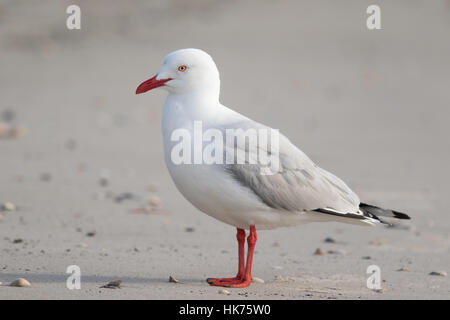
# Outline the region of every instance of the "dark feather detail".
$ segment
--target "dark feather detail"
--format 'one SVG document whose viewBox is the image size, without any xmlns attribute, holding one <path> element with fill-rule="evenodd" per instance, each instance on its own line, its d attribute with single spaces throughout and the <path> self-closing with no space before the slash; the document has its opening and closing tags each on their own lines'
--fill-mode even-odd
<svg viewBox="0 0 450 320">
<path fill-rule="evenodd" d="M 345 213 L 325 208 L 319 208 L 314 210 L 312 210 L 321 213 L 347 218 L 362 220 L 370 220 L 367 218 L 371 218 L 380 222 L 381 223 L 385 224 L 389 224 L 389 223 L 372 214 L 368 213 L 362 212 L 364 214 L 350 213 Z"/>
<path fill-rule="evenodd" d="M 411 219 L 407 214 L 392 210 L 388 209 L 385 209 L 363 203 L 360 203 L 360 210 L 364 213 L 370 215 L 368 214 L 375 216 L 381 216 L 399 219 Z"/>
</svg>

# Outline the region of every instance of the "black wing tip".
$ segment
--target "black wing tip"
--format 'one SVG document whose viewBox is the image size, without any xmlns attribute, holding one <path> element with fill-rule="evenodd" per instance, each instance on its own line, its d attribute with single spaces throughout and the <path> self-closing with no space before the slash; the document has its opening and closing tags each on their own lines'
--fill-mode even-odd
<svg viewBox="0 0 450 320">
<path fill-rule="evenodd" d="M 364 203 L 361 202 L 360 204 L 360 208 L 366 208 L 370 209 L 371 208 L 389 212 L 393 213 L 392 214 L 392 218 L 407 220 L 411 220 L 411 217 L 408 215 L 404 213 L 393 210 L 388 210 L 380 208 L 376 206 L 371 205 Z M 385 214 L 380 214 L 383 215 Z M 387 214 L 386 216 L 388 216 Z"/>
<path fill-rule="evenodd" d="M 393 212 L 394 216 L 394 218 L 407 220 L 411 220 L 411 217 L 404 213 L 392 210 L 391 211 Z"/>
</svg>

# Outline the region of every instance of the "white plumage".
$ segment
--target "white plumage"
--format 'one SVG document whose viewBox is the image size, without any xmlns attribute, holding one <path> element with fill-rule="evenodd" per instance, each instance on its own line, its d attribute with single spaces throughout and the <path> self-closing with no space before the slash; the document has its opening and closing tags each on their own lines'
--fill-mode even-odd
<svg viewBox="0 0 450 320">
<path fill-rule="evenodd" d="M 219 72 L 212 58 L 206 53 L 197 49 L 182 49 L 167 55 L 156 76 L 142 83 L 135 92 L 139 94 L 161 86 L 169 92 L 163 108 L 162 127 L 166 165 L 176 186 L 186 199 L 201 211 L 223 222 L 236 227 L 239 250 L 238 275 L 232 278 L 208 278 L 209 285 L 243 287 L 250 285 L 253 254 L 257 238 L 256 230 L 295 225 L 308 222 L 331 221 L 368 225 L 384 222 L 379 216 L 409 219 L 407 215 L 398 212 L 360 203 L 358 196 L 339 178 L 317 166 L 282 134 L 277 135 L 276 145 L 272 145 L 271 128 L 256 122 L 224 106 L 219 102 L 220 84 Z M 223 160 L 214 162 L 196 161 L 200 144 L 200 158 L 211 145 L 211 155 Z M 259 161 L 262 153 L 277 160 L 275 166 Z M 211 144 L 204 148 L 203 133 L 209 130 L 218 136 L 210 135 Z M 245 229 L 249 229 L 247 263 L 244 262 Z M 252 141 L 245 133 L 250 131 L 267 133 Z M 237 136 L 232 141 L 226 139 L 230 130 Z M 197 140 L 198 123 L 202 127 L 201 139 Z M 177 140 L 179 133 L 183 133 L 187 140 Z M 173 160 L 182 154 L 183 161 Z"/>
</svg>

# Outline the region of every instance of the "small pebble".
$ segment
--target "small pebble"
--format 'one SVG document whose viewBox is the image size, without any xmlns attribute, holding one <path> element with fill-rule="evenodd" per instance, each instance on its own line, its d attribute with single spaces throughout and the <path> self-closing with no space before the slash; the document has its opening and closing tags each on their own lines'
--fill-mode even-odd
<svg viewBox="0 0 450 320">
<path fill-rule="evenodd" d="M 104 187 L 108 186 L 109 182 L 109 179 L 107 178 L 101 177 L 99 180 L 99 182 L 100 186 Z"/>
<path fill-rule="evenodd" d="M 264 280 L 260 278 L 254 277 L 252 277 L 252 282 L 259 283 L 264 283 Z"/>
<path fill-rule="evenodd" d="M 0 117 L 3 121 L 7 122 L 11 122 L 13 121 L 15 117 L 15 113 L 14 111 L 10 109 L 5 109 L 7 110 L 2 111 Z"/>
<path fill-rule="evenodd" d="M 66 141 L 65 146 L 66 148 L 70 150 L 74 150 L 76 148 L 76 144 L 77 145 L 75 140 L 74 139 L 70 139 Z"/>
<path fill-rule="evenodd" d="M 388 244 L 385 241 L 381 240 L 373 240 L 369 242 L 370 245 L 375 246 L 382 246 Z"/>
<path fill-rule="evenodd" d="M 16 205 L 11 202 L 7 202 L 3 203 L 1 207 L 1 211 L 15 211 L 16 209 Z"/>
<path fill-rule="evenodd" d="M 362 259 L 366 260 L 370 260 L 371 258 L 371 256 L 363 256 Z"/>
<path fill-rule="evenodd" d="M 23 241 L 23 239 L 19 238 L 17 238 L 13 240 L 14 245 L 15 244 L 22 243 Z"/>
<path fill-rule="evenodd" d="M 88 244 L 84 243 L 80 243 L 79 246 L 81 248 L 88 248 Z"/>
<path fill-rule="evenodd" d="M 17 287 L 27 287 L 31 286 L 30 282 L 23 278 L 19 278 L 10 283 L 10 286 Z"/>
<path fill-rule="evenodd" d="M 99 181 L 100 186 L 105 187 L 109 185 L 110 175 L 110 171 L 108 169 L 104 168 L 102 169 L 101 170 L 99 176 L 100 176 Z"/>
<path fill-rule="evenodd" d="M 96 235 L 96 231 L 89 231 L 91 232 L 87 232 L 86 235 L 86 236 L 90 237 L 94 237 Z"/>
<path fill-rule="evenodd" d="M 159 207 L 161 203 L 161 199 L 159 197 L 155 196 L 152 196 L 154 197 L 150 197 L 147 201 L 147 204 L 149 207 L 154 208 Z"/>
<path fill-rule="evenodd" d="M 314 251 L 314 255 L 324 255 L 325 253 L 321 248 L 317 248 L 315 252 Z"/>
<path fill-rule="evenodd" d="M 124 192 L 116 196 L 114 199 L 116 203 L 120 203 L 125 200 L 131 200 L 135 198 L 135 197 L 132 193 L 128 192 Z"/>
<path fill-rule="evenodd" d="M 105 285 L 100 287 L 100 288 L 104 288 L 115 289 L 122 287 L 121 286 L 122 281 L 120 280 L 115 280 L 113 281 L 112 281 Z"/>
<path fill-rule="evenodd" d="M 24 137 L 27 133 L 27 129 L 25 127 L 18 125 L 20 126 L 14 126 L 10 128 L 9 133 L 9 137 L 12 138 L 20 138 Z"/>
<path fill-rule="evenodd" d="M 26 135 L 27 131 L 25 127 L 18 125 L 20 126 L 13 126 L 6 123 L 0 123 L 0 138 L 20 138 Z"/>
<path fill-rule="evenodd" d="M 429 275 L 438 276 L 446 277 L 447 276 L 447 272 L 445 271 L 433 271 L 429 273 Z"/>
<path fill-rule="evenodd" d="M 196 230 L 192 227 L 187 227 L 186 229 L 185 227 L 185 232 L 193 232 Z"/>
<path fill-rule="evenodd" d="M 175 283 L 179 283 L 179 280 L 178 280 L 171 276 L 169 276 L 169 282 Z"/>
<path fill-rule="evenodd" d="M 396 271 L 405 272 L 411 272 L 411 270 L 405 267 L 403 267 L 399 269 Z"/>
<path fill-rule="evenodd" d="M 42 173 L 40 177 L 40 180 L 43 181 L 47 182 L 51 180 L 52 178 L 51 174 L 49 173 Z"/>
<path fill-rule="evenodd" d="M 346 253 L 345 251 L 341 250 L 328 250 L 327 253 L 330 254 L 334 254 L 345 255 Z"/>
<path fill-rule="evenodd" d="M 231 295 L 229 294 L 231 294 L 230 291 L 229 291 L 225 289 L 221 289 L 220 291 L 219 289 L 219 294 Z"/>
<path fill-rule="evenodd" d="M 273 266 L 272 268 L 276 270 L 281 270 L 284 268 L 281 266 Z"/>
<path fill-rule="evenodd" d="M 336 242 L 333 238 L 329 237 L 328 237 L 324 239 L 324 242 L 327 243 L 335 243 Z"/>
</svg>

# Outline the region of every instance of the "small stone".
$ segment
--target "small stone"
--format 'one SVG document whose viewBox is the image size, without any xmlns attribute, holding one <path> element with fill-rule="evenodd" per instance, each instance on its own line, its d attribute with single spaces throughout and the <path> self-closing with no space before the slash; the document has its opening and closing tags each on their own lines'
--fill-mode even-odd
<svg viewBox="0 0 450 320">
<path fill-rule="evenodd" d="M 103 187 L 105 187 L 109 185 L 110 175 L 110 171 L 108 169 L 104 168 L 102 169 L 101 170 L 99 176 L 99 184 Z"/>
<path fill-rule="evenodd" d="M 135 198 L 135 197 L 132 193 L 128 192 L 124 192 L 116 196 L 114 199 L 116 203 L 120 203 L 125 200 L 131 200 Z"/>
<path fill-rule="evenodd" d="M 221 289 L 219 290 L 219 294 L 231 295 L 229 294 L 231 294 L 230 291 L 229 291 L 225 289 Z"/>
<path fill-rule="evenodd" d="M 399 269 L 396 271 L 403 272 L 411 272 L 411 270 L 405 267 L 403 267 Z"/>
<path fill-rule="evenodd" d="M 327 252 L 328 254 L 332 254 L 345 255 L 346 253 L 345 251 L 341 250 L 328 250 Z"/>
<path fill-rule="evenodd" d="M 252 282 L 259 283 L 264 283 L 264 280 L 260 278 L 254 277 L 252 277 Z"/>
<path fill-rule="evenodd" d="M 42 173 L 40 177 L 40 180 L 43 181 L 47 182 L 51 180 L 52 178 L 51 174 L 49 173 Z"/>
<path fill-rule="evenodd" d="M 84 243 L 80 243 L 79 246 L 81 248 L 88 248 L 88 244 Z"/>
<path fill-rule="evenodd" d="M 15 113 L 14 111 L 10 109 L 5 109 L 7 110 L 2 111 L 0 117 L 2 120 L 8 123 L 13 121 L 15 117 Z"/>
<path fill-rule="evenodd" d="M 161 199 L 160 198 L 156 196 L 153 196 L 148 199 L 147 203 L 149 207 L 154 208 L 159 207 L 161 203 Z"/>
<path fill-rule="evenodd" d="M 381 240 L 373 240 L 369 242 L 370 245 L 375 246 L 382 246 L 388 244 L 385 241 Z"/>
<path fill-rule="evenodd" d="M 438 276 L 446 277 L 447 276 L 447 272 L 445 271 L 433 271 L 429 273 L 429 275 Z"/>
<path fill-rule="evenodd" d="M 315 252 L 314 251 L 314 255 L 323 255 L 325 254 L 325 250 L 324 252 L 321 248 L 317 248 Z"/>
<path fill-rule="evenodd" d="M 22 243 L 23 241 L 23 239 L 19 238 L 17 238 L 13 240 L 14 245 L 15 244 Z"/>
<path fill-rule="evenodd" d="M 113 280 L 115 281 L 110 281 L 109 283 L 105 285 L 100 287 L 100 288 L 117 289 L 121 287 L 121 285 L 122 281 L 120 280 Z"/>
<path fill-rule="evenodd" d="M 169 276 L 169 282 L 175 283 L 179 283 L 179 280 L 178 280 L 171 276 Z"/>
<path fill-rule="evenodd" d="M 70 150 L 74 150 L 75 149 L 77 145 L 75 140 L 74 139 L 70 139 L 66 141 L 65 146 L 66 148 Z"/>
<path fill-rule="evenodd" d="M 196 230 L 192 227 L 187 227 L 186 229 L 185 227 L 185 232 L 193 232 Z"/>
<path fill-rule="evenodd" d="M 7 202 L 3 203 L 1 207 L 1 211 L 15 211 L 16 209 L 16 205 L 11 202 Z"/>
<path fill-rule="evenodd" d="M 25 279 L 23 278 L 19 278 L 10 283 L 10 286 L 17 287 L 30 287 L 31 285 L 31 283 Z"/>
<path fill-rule="evenodd" d="M 91 232 L 87 232 L 86 235 L 88 237 L 94 237 L 96 235 L 96 231 L 89 231 Z"/>
<path fill-rule="evenodd" d="M 284 268 L 281 266 L 273 266 L 272 268 L 276 270 L 281 270 Z"/>
<path fill-rule="evenodd" d="M 12 126 L 7 130 L 6 135 L 7 138 L 12 138 L 17 139 L 15 138 L 20 138 L 24 137 L 27 133 L 27 129 L 25 127 L 18 125 L 14 126 Z"/>
<path fill-rule="evenodd" d="M 363 256 L 362 259 L 366 260 L 370 260 L 371 258 L 371 256 Z"/>
<path fill-rule="evenodd" d="M 104 187 L 108 186 L 109 182 L 109 179 L 105 178 L 104 179 L 103 177 L 99 179 L 99 182 L 100 186 Z"/>
<path fill-rule="evenodd" d="M 328 237 L 324 239 L 324 242 L 327 243 L 335 243 L 336 242 L 333 238 L 329 237 Z"/>
</svg>

